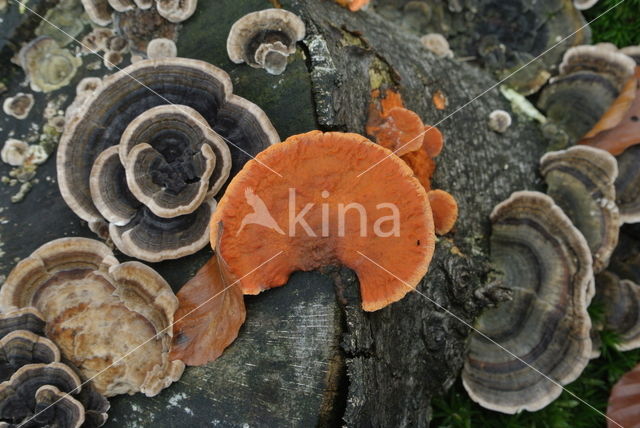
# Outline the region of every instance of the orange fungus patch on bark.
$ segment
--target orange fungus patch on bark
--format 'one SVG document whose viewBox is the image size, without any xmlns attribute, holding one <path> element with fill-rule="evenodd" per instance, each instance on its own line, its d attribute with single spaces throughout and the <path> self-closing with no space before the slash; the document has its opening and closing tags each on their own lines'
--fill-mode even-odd
<svg viewBox="0 0 640 428">
<path fill-rule="evenodd" d="M 457 203 L 451 194 L 445 191 L 437 189 L 428 192 L 428 195 L 433 214 L 434 224 L 436 234 L 443 235 L 451 231 L 458 217 L 458 208 Z"/>
<path fill-rule="evenodd" d="M 338 4 L 349 9 L 349 10 L 354 12 L 359 10 L 368 4 L 369 4 L 370 0 L 335 0 Z"/>
<path fill-rule="evenodd" d="M 294 271 L 307 271 L 333 264 L 342 264 L 355 271 L 359 279 L 363 310 L 374 311 L 400 299 L 415 287 L 426 273 L 434 250 L 434 224 L 427 194 L 407 165 L 387 150 L 357 134 L 312 132 L 291 137 L 282 143 L 271 146 L 249 162 L 231 182 L 211 220 L 211 237 L 221 233 L 216 250 L 246 294 L 256 294 L 267 289 L 283 285 Z M 269 168 L 282 175 L 274 174 Z"/>
</svg>

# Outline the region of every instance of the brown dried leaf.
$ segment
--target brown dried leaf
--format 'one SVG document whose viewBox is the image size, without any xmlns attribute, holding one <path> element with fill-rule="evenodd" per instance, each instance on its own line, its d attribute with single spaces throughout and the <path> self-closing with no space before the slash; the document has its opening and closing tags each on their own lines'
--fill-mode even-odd
<svg viewBox="0 0 640 428">
<path fill-rule="evenodd" d="M 622 426 L 626 428 L 640 428 L 640 364 L 624 375 L 613 387 L 609 400 L 607 411 L 607 417 L 616 422 L 609 420 L 607 424 L 608 428 L 618 428 Z"/>
<path fill-rule="evenodd" d="M 622 93 L 592 130 L 578 144 L 585 144 L 605 150 L 615 156 L 621 154 L 626 148 L 640 143 L 640 96 L 638 86 L 640 71 L 640 67 L 636 67 L 636 78 L 631 79 L 625 86 Z"/>
<path fill-rule="evenodd" d="M 188 366 L 199 366 L 215 360 L 221 355 L 225 348 L 231 344 L 236 338 L 240 328 L 244 322 L 246 314 L 242 292 L 239 286 L 228 280 L 216 257 L 212 257 L 197 273 L 193 278 L 183 285 L 177 295 L 180 305 L 175 314 L 174 339 L 170 357 L 173 360 L 180 359 Z"/>
</svg>

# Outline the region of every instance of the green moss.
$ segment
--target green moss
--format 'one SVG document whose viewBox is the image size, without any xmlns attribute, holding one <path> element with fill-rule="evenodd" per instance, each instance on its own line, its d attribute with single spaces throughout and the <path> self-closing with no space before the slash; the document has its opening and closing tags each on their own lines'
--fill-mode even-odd
<svg viewBox="0 0 640 428">
<path fill-rule="evenodd" d="M 594 43 L 601 42 L 608 42 L 616 44 L 619 48 L 631 45 L 636 45 L 640 44 L 640 20 L 638 17 L 638 11 L 640 11 L 640 0 L 601 0 L 598 4 L 585 12 L 585 18 L 589 21 L 595 20 L 591 25 Z"/>
</svg>

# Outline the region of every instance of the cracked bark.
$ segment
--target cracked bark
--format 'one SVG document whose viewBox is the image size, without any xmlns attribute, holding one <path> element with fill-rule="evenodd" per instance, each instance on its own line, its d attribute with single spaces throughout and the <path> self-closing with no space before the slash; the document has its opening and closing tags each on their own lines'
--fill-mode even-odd
<svg viewBox="0 0 640 428">
<path fill-rule="evenodd" d="M 417 289 L 403 300 L 375 313 L 362 313 L 356 286 L 344 288 L 347 303 L 343 306 L 346 322 L 342 345 L 345 352 L 349 385 L 344 420 L 348 426 L 428 426 L 431 398 L 452 385 L 462 365 L 465 341 L 469 330 L 465 323 L 471 323 L 483 305 L 492 300 L 505 298 L 504 292 L 487 290 L 489 213 L 494 205 L 516 190 L 541 188 L 537 172 L 537 161 L 544 150 L 544 141 L 536 125 L 517 117 L 514 126 L 503 136 L 491 132 L 486 125 L 488 114 L 496 108 L 511 109 L 495 88 L 469 106 L 449 117 L 455 110 L 495 84 L 492 76 L 453 60 L 436 58 L 422 48 L 418 40 L 376 15 L 373 11 L 354 14 L 326 2 L 283 1 L 283 5 L 300 13 L 308 24 L 308 35 L 304 42 L 311 57 L 309 62 L 318 124 L 321 128 L 363 133 L 372 81 L 379 75 L 388 83 L 398 84 L 407 106 L 418 113 L 428 125 L 443 121 L 439 126 L 445 137 L 445 149 L 437 160 L 438 166 L 434 186 L 450 191 L 460 203 L 460 218 L 453 233 L 440 239 L 429 272 Z M 448 101 L 448 108 L 438 112 L 431 100 L 436 90 L 443 91 Z M 357 279 L 342 272 L 344 283 L 355 283 Z"/>
</svg>

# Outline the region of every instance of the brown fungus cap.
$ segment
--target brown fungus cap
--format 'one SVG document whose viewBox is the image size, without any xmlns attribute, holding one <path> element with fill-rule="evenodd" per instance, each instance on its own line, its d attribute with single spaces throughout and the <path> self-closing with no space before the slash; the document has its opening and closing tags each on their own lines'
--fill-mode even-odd
<svg viewBox="0 0 640 428">
<path fill-rule="evenodd" d="M 287 57 L 295 52 L 297 42 L 303 39 L 305 35 L 305 26 L 303 21 L 294 13 L 281 9 L 268 9 L 246 14 L 232 25 L 227 40 L 227 51 L 232 63 L 246 63 L 255 68 L 264 68 L 271 74 L 280 74 L 285 70 L 287 63 Z"/>
<path fill-rule="evenodd" d="M 63 198 L 76 214 L 90 223 L 92 230 L 104 230 L 108 224 L 109 234 L 120 250 L 131 256 L 152 262 L 188 255 L 204 247 L 208 241 L 208 218 L 215 207 L 214 197 L 225 183 L 228 176 L 238 171 L 246 161 L 270 145 L 279 141 L 278 135 L 263 111 L 254 104 L 233 94 L 230 78 L 223 70 L 202 61 L 180 58 L 165 58 L 139 62 L 105 79 L 100 87 L 79 104 L 66 126 L 57 154 L 58 181 Z M 203 158 L 211 158 L 212 152 L 216 162 L 204 162 Z M 137 149 L 131 157 L 133 149 L 143 143 L 148 144 Z"/>
<path fill-rule="evenodd" d="M 0 338 L 4 337 L 8 334 L 16 330 L 23 330 L 31 332 L 38 335 L 44 335 L 45 322 L 40 313 L 35 308 L 29 307 L 24 308 L 12 310 L 4 313 L 0 313 Z"/>
<path fill-rule="evenodd" d="M 26 330 L 16 330 L 6 335 L 0 339 L 0 382 L 6 381 L 21 367 L 28 364 L 34 364 L 39 363 L 46 364 L 60 361 L 60 352 L 57 347 L 51 340 Z"/>
<path fill-rule="evenodd" d="M 595 301 L 600 303 L 604 313 L 604 328 L 615 333 L 618 339 L 614 346 L 621 351 L 626 351 L 640 348 L 640 286 L 631 280 L 621 279 L 612 272 L 605 271 L 596 276 L 596 290 Z"/>
<path fill-rule="evenodd" d="M 505 413 L 513 414 L 523 410 L 534 411 L 541 409 L 557 398 L 563 390 L 559 387 L 575 380 L 587 365 L 592 349 L 590 336 L 591 324 L 587 309 L 593 294 L 593 276 L 589 249 L 582 235 L 550 197 L 538 192 L 517 192 L 495 207 L 491 215 L 491 260 L 493 268 L 502 274 L 503 286 L 511 289 L 512 299 L 485 311 L 478 319 L 475 326 L 483 335 L 473 331 L 470 337 L 468 354 L 462 374 L 463 384 L 472 399 L 484 407 Z M 522 362 L 522 359 L 556 382 L 552 382 Z M 517 358 L 486 339 L 483 334 L 514 354 Z"/>
<path fill-rule="evenodd" d="M 548 119 L 566 132 L 572 144 L 582 138 L 599 120 L 618 96 L 620 90 L 610 79 L 603 75 L 592 71 L 578 71 L 552 80 L 541 92 L 537 102 L 537 107 L 543 111 Z"/>
<path fill-rule="evenodd" d="M 119 12 L 126 12 L 126 11 L 134 9 L 136 6 L 133 0 L 108 0 L 109 5 L 116 11 Z"/>
<path fill-rule="evenodd" d="M 308 271 L 332 264 L 342 264 L 354 270 L 359 278 L 362 307 L 367 311 L 378 310 L 400 299 L 417 286 L 426 273 L 434 250 L 435 241 L 433 220 L 427 194 L 407 165 L 388 150 L 357 134 L 311 132 L 292 137 L 263 151 L 231 181 L 211 221 L 211 242 L 215 243 L 219 233 L 221 238 L 215 248 L 228 268 L 231 280 L 238 280 L 244 294 L 257 294 L 264 290 L 286 284 L 291 272 Z M 377 163 L 381 163 L 361 176 L 357 175 Z M 282 175 L 273 174 L 265 165 Z"/>
<path fill-rule="evenodd" d="M 84 421 L 84 407 L 69 393 L 75 393 L 81 390 L 81 380 L 71 368 L 58 362 L 47 364 L 29 364 L 22 367 L 12 375 L 9 380 L 0 384 L 0 421 L 10 422 L 19 424 L 30 419 L 38 410 L 43 409 L 49 404 L 53 404 L 56 400 L 49 400 L 47 396 L 40 392 L 43 388 L 65 393 L 69 397 L 66 401 L 62 400 L 55 410 L 47 415 L 42 415 L 44 420 L 43 426 L 80 427 Z M 51 418 L 59 418 L 58 425 L 52 424 Z M 41 405 L 41 401 L 47 401 L 47 405 Z"/>
<path fill-rule="evenodd" d="M 179 361 L 170 362 L 168 356 L 171 349 L 173 315 L 178 305 L 177 299 L 164 279 L 150 268 L 138 262 L 119 263 L 108 247 L 100 242 L 84 238 L 62 238 L 45 244 L 15 266 L 0 291 L 0 308 L 4 310 L 34 305 L 40 311 L 47 322 L 46 335 L 59 346 L 63 356 L 76 366 L 86 378 L 92 378 L 97 390 L 107 396 L 128 393 L 142 392 L 149 396 L 155 395 L 181 376 L 184 365 Z"/>
<path fill-rule="evenodd" d="M 116 33 L 128 41 L 130 50 L 133 55 L 145 55 L 147 48 L 149 42 L 153 39 L 161 37 L 177 41 L 179 25 L 169 21 L 160 15 L 155 7 L 144 9 L 138 8 L 122 13 L 115 13 L 113 26 Z"/>
<path fill-rule="evenodd" d="M 111 9 L 108 0 L 80 0 L 87 14 L 92 21 L 97 24 L 101 26 L 106 26 L 110 24 L 112 20 Z"/>
<path fill-rule="evenodd" d="M 148 58 L 153 59 L 169 57 L 177 57 L 177 48 L 175 43 L 173 40 L 165 38 L 155 38 L 149 42 L 146 53 Z"/>
<path fill-rule="evenodd" d="M 559 69 L 561 75 L 568 75 L 576 72 L 585 71 L 593 72 L 604 76 L 610 80 L 619 91 L 626 81 L 634 74 L 635 62 L 632 58 L 616 51 L 612 51 L 607 45 L 582 45 L 570 48 L 564 54 L 562 63 L 560 64 Z"/>
<path fill-rule="evenodd" d="M 540 170 L 548 186 L 547 193 L 564 212 L 585 238 L 590 248 L 593 259 L 593 269 L 596 273 L 602 271 L 609 263 L 610 257 L 618 242 L 618 235 L 621 224 L 618 208 L 615 203 L 616 197 L 614 183 L 618 175 L 617 163 L 614 157 L 605 151 L 585 146 L 574 146 L 566 150 L 547 153 L 540 160 Z"/>
<path fill-rule="evenodd" d="M 32 94 L 26 94 L 20 92 L 13 96 L 6 99 L 3 103 L 3 109 L 4 113 L 17 119 L 21 120 L 26 118 L 34 104 L 34 98 Z"/>
<path fill-rule="evenodd" d="M 171 22 L 176 23 L 184 21 L 193 15 L 197 7 L 198 0 L 156 0 L 156 7 L 158 12 L 162 17 Z"/>
<path fill-rule="evenodd" d="M 633 45 L 635 46 L 630 46 L 624 47 L 619 50 L 619 52 L 626 55 L 630 57 L 635 61 L 637 65 L 640 65 L 640 45 Z"/>
<path fill-rule="evenodd" d="M 624 223 L 635 223 L 640 222 L 640 168 L 638 168 L 640 161 L 640 145 L 635 145 L 630 147 L 616 157 L 619 171 L 618 177 L 615 183 L 616 195 L 616 201 L 620 214 L 621 221 Z"/>
</svg>

